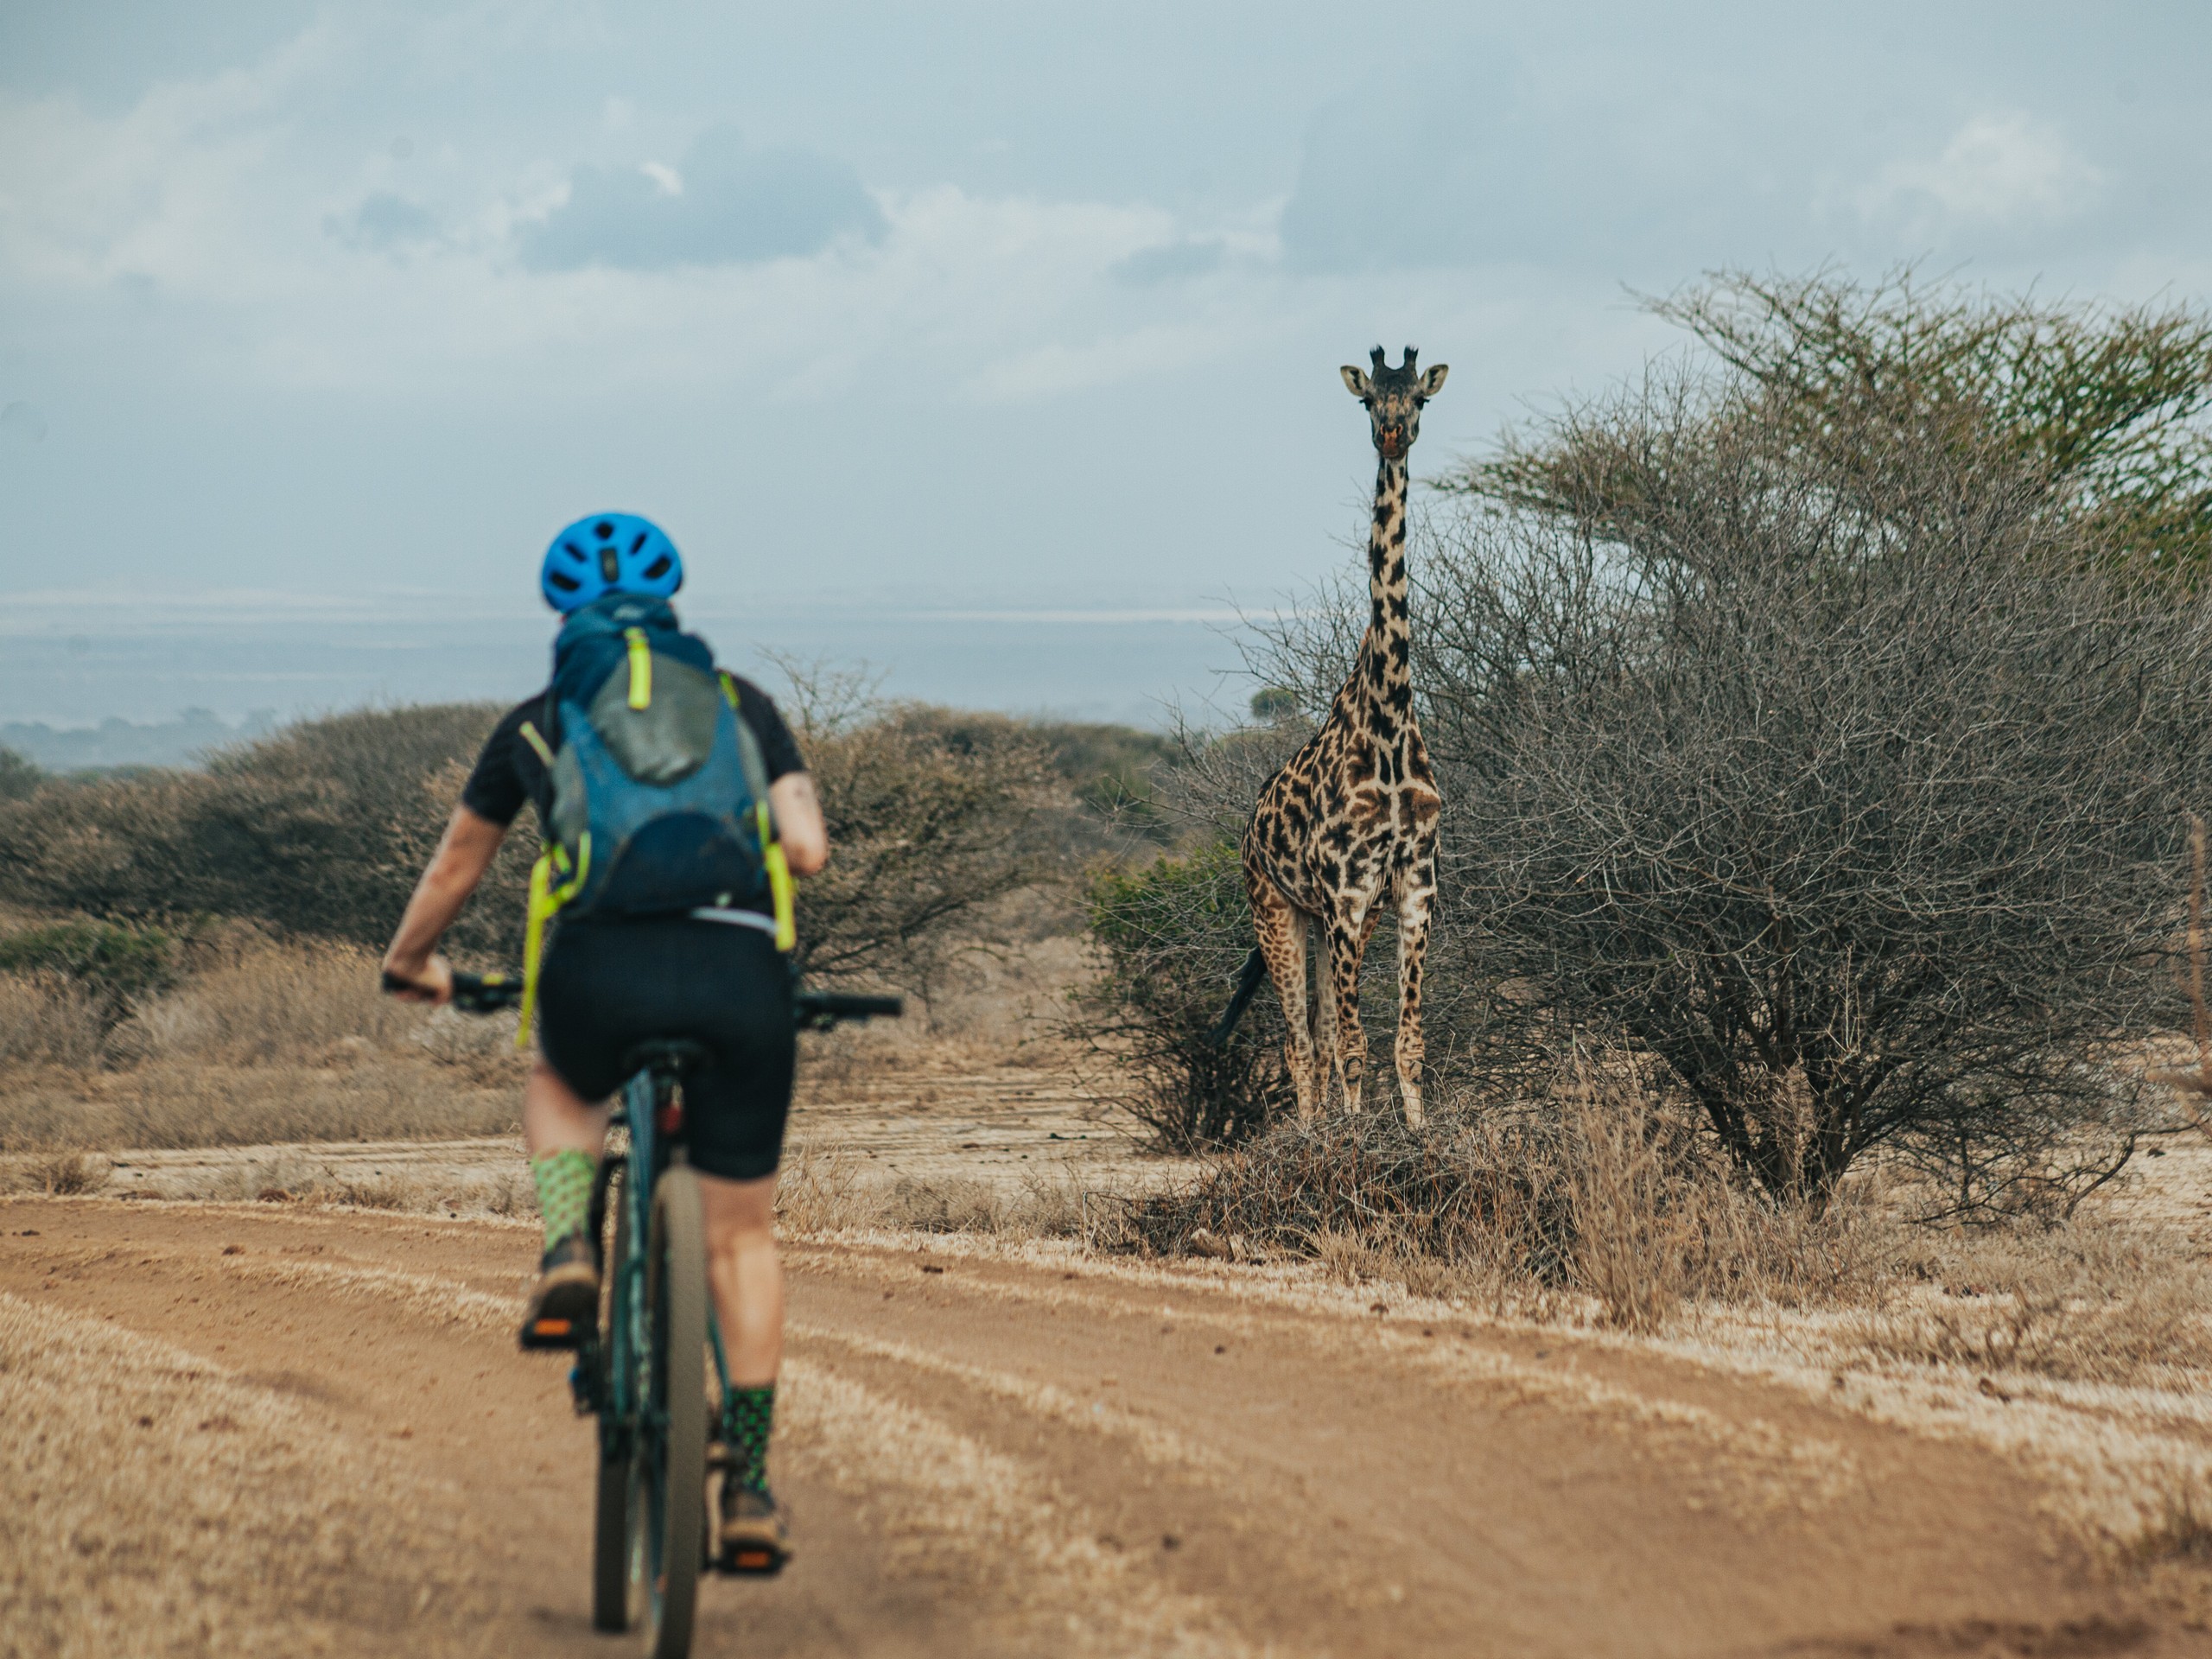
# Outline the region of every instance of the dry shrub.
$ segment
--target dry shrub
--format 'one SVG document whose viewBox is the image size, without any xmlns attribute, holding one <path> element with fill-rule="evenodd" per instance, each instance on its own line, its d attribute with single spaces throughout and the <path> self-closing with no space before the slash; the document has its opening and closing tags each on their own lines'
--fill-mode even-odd
<svg viewBox="0 0 2212 1659">
<path fill-rule="evenodd" d="M 789 711 L 817 784 L 835 857 L 826 870 L 798 888 L 799 966 L 810 974 L 836 979 L 892 973 L 910 982 L 928 973 L 977 917 L 1007 897 L 1046 877 L 1060 860 L 1047 821 L 1067 798 L 1047 745 L 1027 727 L 1007 718 L 876 701 L 865 682 L 785 665 L 791 679 Z"/>
<path fill-rule="evenodd" d="M 116 1034 L 111 1046 L 119 1057 L 139 1061 L 194 1058 L 245 1066 L 276 1063 L 347 1064 L 370 1048 L 391 1048 L 420 1033 L 427 1019 L 422 1009 L 379 993 L 377 958 L 360 946 L 324 943 L 262 944 L 249 947 L 192 979 L 178 989 L 146 1001 Z"/>
<path fill-rule="evenodd" d="M 787 1230 L 805 1235 L 873 1227 L 932 1233 L 974 1232 L 1007 1237 L 1074 1237 L 1083 1236 L 1084 1198 L 1072 1175 L 1035 1173 L 1012 1192 L 987 1182 L 963 1178 L 873 1179 L 863 1174 L 859 1162 L 840 1147 L 816 1148 L 802 1143 L 791 1147 L 779 1173 L 776 1206 L 778 1221 Z"/>
<path fill-rule="evenodd" d="M 214 758 L 205 772 L 157 772 L 67 788 L 43 788 L 24 800 L 0 802 L 0 830 L 11 856 L 0 865 L 0 896 L 22 904 L 118 920 L 157 921 L 193 914 L 252 918 L 287 934 L 346 938 L 364 945 L 380 944 L 404 906 L 426 855 L 451 811 L 466 767 L 501 711 L 489 703 L 357 711 L 306 722 Z M 507 955 L 519 942 L 528 837 L 516 837 L 461 920 L 454 938 L 467 948 Z"/>
<path fill-rule="evenodd" d="M 861 1195 L 855 1161 L 839 1147 L 818 1148 L 804 1141 L 789 1145 L 779 1173 L 775 1198 L 776 1219 L 785 1230 L 803 1234 L 830 1233 L 868 1225 L 874 1219 L 874 1206 Z"/>
<path fill-rule="evenodd" d="M 18 1074 L 0 1092 L 0 1152 L 28 1152 L 58 1148 L 178 1148 L 329 1141 L 436 1140 L 510 1134 L 518 1128 L 518 1094 L 513 1082 L 488 1086 L 427 1060 L 391 1058 L 340 1070 L 277 1065 L 236 1067 L 187 1060 L 149 1064 L 123 1073 L 46 1072 Z"/>
<path fill-rule="evenodd" d="M 21 1185 L 54 1196 L 72 1196 L 97 1191 L 106 1184 L 112 1168 L 107 1160 L 79 1152 L 60 1152 L 31 1160 L 16 1170 L 16 1179 Z"/>
<path fill-rule="evenodd" d="M 996 1231 L 1001 1203 L 1000 1197 L 988 1183 L 960 1178 L 929 1181 L 904 1176 L 891 1185 L 877 1211 L 881 1221 L 900 1230 L 935 1233 Z"/>
<path fill-rule="evenodd" d="M 2169 1239 L 2109 1224 L 2080 1221 L 2062 1230 L 2021 1225 L 1974 1233 L 1918 1233 L 1898 1266 L 1924 1286 L 1893 1306 L 1863 1315 L 1852 1330 L 1857 1342 L 1882 1358 L 2035 1375 L 2075 1382 L 2129 1385 L 2182 1379 L 2185 1388 L 2212 1364 L 2212 1328 L 2205 1316 L 2212 1297 L 2212 1275 L 2197 1253 Z"/>
<path fill-rule="evenodd" d="M 2155 1519 L 2139 1531 L 2133 1541 L 2133 1554 L 2145 1562 L 2180 1560 L 2201 1562 L 2212 1559 L 2212 1494 L 2208 1494 L 2201 1482 L 2177 1474 L 2171 1477 Z"/>
<path fill-rule="evenodd" d="M 59 972 L 0 975 L 0 1066 L 49 1065 L 82 1069 L 98 1064 L 103 1033 L 97 996 L 82 985 Z"/>
<path fill-rule="evenodd" d="M 1221 1239 L 1320 1258 L 1344 1276 L 1399 1281 L 1413 1291 L 1544 1311 L 1567 1294 L 1587 1298 L 1603 1324 L 1645 1331 L 1663 1325 L 1687 1300 L 1802 1305 L 1853 1295 L 1874 1281 L 1884 1245 L 1875 1221 L 1853 1190 L 1820 1208 L 1747 1190 L 1689 1116 L 1662 1109 L 1625 1062 L 1573 1064 L 1547 1097 L 1531 1103 L 1476 1103 L 1463 1095 L 1441 1098 L 1425 1130 L 1412 1134 L 1393 1115 L 1376 1112 L 1278 1123 L 1244 1148 L 1211 1160 L 1194 1183 L 1176 1192 L 1122 1202 L 1103 1241 L 1171 1253 L 1224 1254 Z"/>
</svg>

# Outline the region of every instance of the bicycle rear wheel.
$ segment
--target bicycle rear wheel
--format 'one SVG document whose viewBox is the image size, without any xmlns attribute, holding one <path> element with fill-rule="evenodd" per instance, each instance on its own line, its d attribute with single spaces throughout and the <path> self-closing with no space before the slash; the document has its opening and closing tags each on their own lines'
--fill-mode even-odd
<svg viewBox="0 0 2212 1659">
<path fill-rule="evenodd" d="M 606 1203 L 613 1214 L 613 1242 L 605 1256 L 606 1311 L 595 1362 L 602 1367 L 592 1573 L 592 1618 L 594 1628 L 605 1633 L 630 1628 L 630 1512 L 633 1436 L 631 1425 L 613 1420 L 615 1405 L 613 1368 L 627 1358 L 627 1341 L 618 1344 L 617 1326 L 631 1318 L 623 1291 L 628 1279 L 624 1270 L 632 1253 L 628 1198 L 621 1173 L 609 1177 Z"/>
<path fill-rule="evenodd" d="M 705 1541 L 704 1491 L 708 1417 L 706 1399 L 707 1285 L 700 1188 L 696 1173 L 678 1164 L 662 1175 L 655 1192 L 645 1284 L 652 1341 L 641 1362 L 647 1376 L 632 1461 L 630 1605 L 643 1617 L 645 1651 L 655 1659 L 687 1659 Z"/>
</svg>

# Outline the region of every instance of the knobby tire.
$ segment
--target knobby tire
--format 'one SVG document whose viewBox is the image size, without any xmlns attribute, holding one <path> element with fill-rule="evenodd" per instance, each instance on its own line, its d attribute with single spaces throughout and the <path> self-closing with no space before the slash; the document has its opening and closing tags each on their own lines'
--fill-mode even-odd
<svg viewBox="0 0 2212 1659">
<path fill-rule="evenodd" d="M 592 1572 L 592 1621 L 594 1629 L 605 1633 L 627 1630 L 632 1622 L 629 1600 L 632 1470 L 631 1446 L 634 1443 L 629 1425 L 613 1426 L 601 1421 L 597 1465 Z M 598 1352 L 602 1402 L 612 1400 L 612 1370 L 616 1363 L 615 1324 L 628 1315 L 620 1300 L 626 1266 L 632 1249 L 628 1197 L 622 1177 L 617 1173 L 607 1185 L 607 1206 L 613 1215 L 613 1242 L 603 1257 L 606 1307 Z M 625 1449 L 620 1456 L 609 1455 L 610 1427 L 614 1427 Z"/>
<path fill-rule="evenodd" d="M 707 1338 L 707 1287 L 702 1205 L 697 1176 L 678 1164 L 664 1173 L 655 1192 L 645 1286 L 652 1332 L 647 1414 L 660 1425 L 660 1433 L 640 1433 L 634 1449 L 632 1523 L 636 1542 L 631 1553 L 632 1590 L 642 1592 L 645 1650 L 654 1659 L 688 1659 L 705 1542 L 705 1483 L 708 1420 L 704 1370 Z"/>
</svg>

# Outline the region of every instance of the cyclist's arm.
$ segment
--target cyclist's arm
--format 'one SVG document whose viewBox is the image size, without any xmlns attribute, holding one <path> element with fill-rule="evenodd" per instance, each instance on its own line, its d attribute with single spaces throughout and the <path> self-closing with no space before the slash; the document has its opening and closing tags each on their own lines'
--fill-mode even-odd
<svg viewBox="0 0 2212 1659">
<path fill-rule="evenodd" d="M 435 953 L 436 944 L 487 871 L 506 834 L 506 828 L 463 806 L 456 810 L 407 907 L 384 962 L 385 972 L 420 988 L 416 991 L 397 993 L 413 1001 L 444 1002 L 451 994 L 451 968 Z"/>
<path fill-rule="evenodd" d="M 788 772 L 774 779 L 769 786 L 770 803 L 788 866 L 794 876 L 810 876 L 821 871 L 829 861 L 830 849 L 818 799 L 809 773 L 803 771 Z"/>
</svg>

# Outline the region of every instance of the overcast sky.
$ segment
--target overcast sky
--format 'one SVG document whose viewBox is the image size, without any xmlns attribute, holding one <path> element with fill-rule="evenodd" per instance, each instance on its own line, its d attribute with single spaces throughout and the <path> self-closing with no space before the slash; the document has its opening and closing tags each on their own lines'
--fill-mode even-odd
<svg viewBox="0 0 2212 1659">
<path fill-rule="evenodd" d="M 1017 604 L 1266 601 L 1343 562 L 1373 466 L 1363 418 L 1334 373 L 1378 340 L 1452 365 L 1414 460 L 1428 472 L 1486 440 L 1526 401 L 1623 374 L 1669 338 L 1624 299 L 1726 263 L 1872 271 L 1910 256 L 1992 283 L 2092 296 L 2207 295 L 2212 10 L 2199 5 L 1191 4 L 597 4 L 518 0 L 459 6 L 0 1 L 0 594 L 93 594 L 109 601 L 211 591 L 528 601 L 538 550 L 567 518 L 613 505 L 659 517 L 718 603 L 761 588 Z"/>
</svg>

